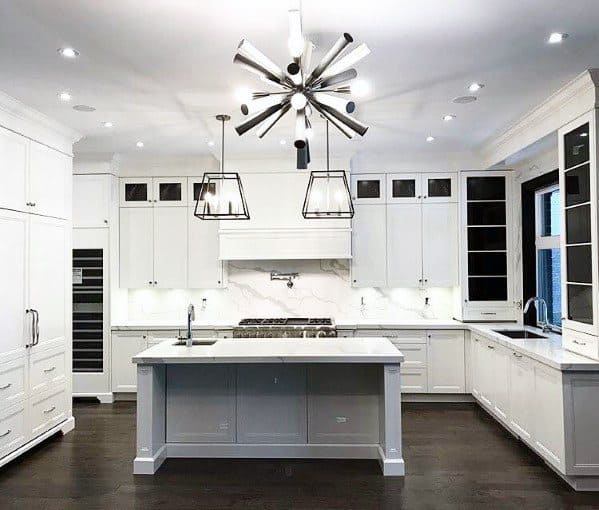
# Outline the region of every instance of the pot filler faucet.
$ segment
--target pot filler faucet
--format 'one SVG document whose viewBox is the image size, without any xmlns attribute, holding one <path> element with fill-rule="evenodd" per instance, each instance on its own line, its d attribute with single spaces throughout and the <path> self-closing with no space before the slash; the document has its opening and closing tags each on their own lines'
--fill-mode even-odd
<svg viewBox="0 0 599 510">
<path fill-rule="evenodd" d="M 529 309 L 531 304 L 534 303 L 537 310 L 544 319 L 540 321 L 540 325 L 543 333 L 549 333 L 551 330 L 548 323 L 548 314 L 547 305 L 546 301 L 542 298 L 538 297 L 532 297 L 527 300 L 522 313 L 526 314 Z"/>
<path fill-rule="evenodd" d="M 193 344 L 192 337 L 192 323 L 195 319 L 195 309 L 193 304 L 189 304 L 187 311 L 187 331 L 186 346 L 190 348 Z"/>
</svg>

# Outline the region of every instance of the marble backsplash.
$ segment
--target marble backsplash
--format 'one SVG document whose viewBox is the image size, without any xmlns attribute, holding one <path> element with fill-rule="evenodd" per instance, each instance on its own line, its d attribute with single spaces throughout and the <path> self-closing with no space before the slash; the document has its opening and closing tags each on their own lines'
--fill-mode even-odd
<svg viewBox="0 0 599 510">
<path fill-rule="evenodd" d="M 453 315 L 455 289 L 351 288 L 349 260 L 306 260 L 302 261 L 248 261 L 228 263 L 228 284 L 226 288 L 205 290 L 149 289 L 128 291 L 128 321 L 172 322 L 183 323 L 188 303 L 195 303 L 197 321 L 229 321 L 233 323 L 244 317 L 266 317 L 287 316 L 332 317 L 337 320 L 377 319 L 407 320 L 416 318 L 439 319 L 450 319 Z M 284 281 L 270 281 L 270 274 L 273 270 L 283 272 L 297 272 L 300 276 L 295 279 L 293 288 L 289 289 Z"/>
</svg>

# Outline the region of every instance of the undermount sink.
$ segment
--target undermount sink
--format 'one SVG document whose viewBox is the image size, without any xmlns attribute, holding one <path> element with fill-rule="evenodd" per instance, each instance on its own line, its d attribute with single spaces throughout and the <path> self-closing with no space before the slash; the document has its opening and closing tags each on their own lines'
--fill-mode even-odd
<svg viewBox="0 0 599 510">
<path fill-rule="evenodd" d="M 511 329 L 509 330 L 493 330 L 494 332 L 507 337 L 515 339 L 545 339 L 548 337 L 523 329 L 519 330 Z"/>
<path fill-rule="evenodd" d="M 193 339 L 192 342 L 192 346 L 196 346 L 203 345 L 207 346 L 214 345 L 218 340 L 219 339 L 208 338 L 206 339 Z M 187 339 L 185 338 L 178 338 L 176 342 L 172 345 L 176 346 L 186 346 L 187 344 Z"/>
</svg>

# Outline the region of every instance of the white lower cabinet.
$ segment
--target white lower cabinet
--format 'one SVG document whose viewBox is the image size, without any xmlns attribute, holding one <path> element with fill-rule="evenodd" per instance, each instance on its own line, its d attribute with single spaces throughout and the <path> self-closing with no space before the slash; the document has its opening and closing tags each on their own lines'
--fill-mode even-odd
<svg viewBox="0 0 599 510">
<path fill-rule="evenodd" d="M 30 429 L 28 431 L 32 439 L 42 434 L 65 420 L 67 416 L 67 412 L 70 407 L 67 402 L 67 394 L 64 385 L 58 387 L 52 388 L 38 395 L 30 397 L 29 402 L 29 415 Z"/>
<path fill-rule="evenodd" d="M 545 459 L 559 469 L 564 470 L 564 416 L 563 395 L 562 376 L 561 372 L 550 368 L 538 363 L 535 368 L 534 400 L 535 404 L 534 429 L 534 444 Z"/>
<path fill-rule="evenodd" d="M 509 404 L 509 351 L 501 345 L 488 345 L 490 351 L 490 359 L 492 367 L 490 385 L 494 412 L 504 421 L 508 422 Z"/>
<path fill-rule="evenodd" d="M 428 393 L 428 383 L 427 368 L 410 368 L 401 366 L 401 389 L 402 393 Z"/>
<path fill-rule="evenodd" d="M 527 441 L 531 441 L 533 434 L 533 422 L 535 415 L 534 410 L 534 393 L 530 390 L 534 388 L 535 380 L 535 374 L 533 361 L 529 358 L 513 351 L 510 360 L 509 383 L 509 397 L 510 402 L 509 413 L 509 424 L 520 437 Z"/>
<path fill-rule="evenodd" d="M 0 411 L 0 459 L 22 446 L 28 441 L 29 435 L 27 431 L 26 402 L 11 406 Z"/>
<path fill-rule="evenodd" d="M 111 346 L 112 360 L 111 367 L 112 391 L 116 393 L 128 393 L 137 391 L 137 377 L 135 365 L 132 362 L 132 357 L 136 355 L 147 348 L 147 333 L 138 331 L 127 331 L 127 332 L 112 333 L 112 342 Z"/>
<path fill-rule="evenodd" d="M 10 361 L 0 364 L 0 410 L 26 398 L 28 393 L 26 373 L 27 363 L 27 356 L 22 356 Z"/>
<path fill-rule="evenodd" d="M 428 393 L 465 393 L 465 362 L 464 331 L 430 331 L 427 333 L 428 343 Z"/>
</svg>

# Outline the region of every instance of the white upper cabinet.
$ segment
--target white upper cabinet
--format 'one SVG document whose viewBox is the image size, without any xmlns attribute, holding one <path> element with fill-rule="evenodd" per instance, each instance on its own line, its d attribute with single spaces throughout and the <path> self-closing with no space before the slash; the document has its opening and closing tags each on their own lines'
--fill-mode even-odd
<svg viewBox="0 0 599 510">
<path fill-rule="evenodd" d="M 154 209 L 154 233 L 153 262 L 154 270 L 153 285 L 158 288 L 187 288 L 187 256 L 188 252 L 187 239 L 187 207 L 160 207 Z"/>
<path fill-rule="evenodd" d="M 187 177 L 187 200 L 189 206 L 195 208 L 197 201 L 201 191 L 202 186 L 203 176 L 199 176 L 195 177 Z"/>
<path fill-rule="evenodd" d="M 419 203 L 422 199 L 422 183 L 421 174 L 417 173 L 407 174 L 387 174 L 387 181 L 386 189 L 387 193 L 387 203 Z"/>
<path fill-rule="evenodd" d="M 458 273 L 459 245 L 458 220 L 458 203 L 438 203 L 424 203 L 422 210 L 422 267 L 423 283 L 430 287 L 454 287 L 458 285 L 459 278 Z"/>
<path fill-rule="evenodd" d="M 385 204 L 387 200 L 386 197 L 386 174 L 355 174 L 351 176 L 351 196 L 354 204 Z"/>
<path fill-rule="evenodd" d="M 162 206 L 171 207 L 176 206 L 183 207 L 187 207 L 188 203 L 187 192 L 188 194 L 187 182 L 187 178 L 175 178 L 153 178 L 152 186 L 153 190 L 153 203 L 157 206 Z"/>
<path fill-rule="evenodd" d="M 187 256 L 188 278 L 187 287 L 196 289 L 203 288 L 218 288 L 224 286 L 224 263 L 219 260 L 219 244 L 218 239 L 219 221 L 201 220 L 194 216 L 192 205 L 187 210 L 188 234 L 188 245 Z"/>
<path fill-rule="evenodd" d="M 91 174 L 87 175 L 73 175 L 73 228 L 103 228 L 108 227 L 110 217 L 111 199 L 111 176 L 107 174 Z"/>
<path fill-rule="evenodd" d="M 29 238 L 29 308 L 36 310 L 38 315 L 39 339 L 39 344 L 60 339 L 64 340 L 66 336 L 65 310 L 66 306 L 66 282 L 71 280 L 66 273 L 68 265 L 66 260 L 67 224 L 59 220 L 32 215 L 30 219 Z"/>
<path fill-rule="evenodd" d="M 26 335 L 29 335 L 32 316 L 26 313 L 27 306 L 26 283 L 26 248 L 28 231 L 28 215 L 12 211 L 0 210 L 0 237 L 2 241 L 0 245 L 0 280 L 2 284 L 0 288 L 0 322 L 1 326 L 0 341 L 0 362 L 4 361 L 4 355 L 14 353 L 24 348 Z"/>
<path fill-rule="evenodd" d="M 154 195 L 152 184 L 152 178 L 147 178 L 142 177 L 138 178 L 124 178 L 120 179 L 120 207 L 150 207 L 153 205 Z"/>
<path fill-rule="evenodd" d="M 29 209 L 27 205 L 27 188 L 26 179 L 28 164 L 28 146 L 29 142 L 26 138 L 0 127 L 0 208 L 2 208 L 25 211 Z"/>
<path fill-rule="evenodd" d="M 386 205 L 371 205 L 355 204 L 355 216 L 352 221 L 352 257 L 351 270 L 352 286 L 359 287 L 385 287 L 387 280 L 386 255 L 387 251 L 386 240 Z"/>
<path fill-rule="evenodd" d="M 421 287 L 423 283 L 422 272 L 422 209 L 420 204 L 395 204 L 387 206 L 387 282 L 389 287 Z"/>
<path fill-rule="evenodd" d="M 72 213 L 70 208 L 72 175 L 72 158 L 57 151 L 35 142 L 31 142 L 30 147 L 29 176 L 29 199 L 31 212 L 42 215 L 60 218 L 70 218 Z"/>
<path fill-rule="evenodd" d="M 127 288 L 148 288 L 153 286 L 154 278 L 153 255 L 154 240 L 153 209 L 148 207 L 144 208 L 120 208 L 120 260 L 119 264 L 120 274 L 120 287 Z"/>
<path fill-rule="evenodd" d="M 422 175 L 422 198 L 425 203 L 445 203 L 458 201 L 458 185 L 456 173 L 426 173 Z"/>
</svg>

